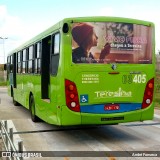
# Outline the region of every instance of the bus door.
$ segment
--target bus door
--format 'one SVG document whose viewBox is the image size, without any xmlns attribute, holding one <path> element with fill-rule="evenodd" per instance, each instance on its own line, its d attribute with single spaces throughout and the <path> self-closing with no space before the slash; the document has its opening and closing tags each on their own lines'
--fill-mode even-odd
<svg viewBox="0 0 160 160">
<path fill-rule="evenodd" d="M 42 40 L 42 63 L 41 68 L 42 66 L 41 71 L 41 98 L 44 99 L 48 99 L 49 101 L 50 97 L 50 74 L 49 70 L 50 66 L 50 50 L 51 46 L 50 48 L 51 42 L 51 36 L 49 36 L 43 39 Z"/>
<path fill-rule="evenodd" d="M 16 88 L 16 53 L 12 54 L 12 55 L 8 57 L 7 62 L 7 80 L 9 80 L 9 85 L 13 87 L 14 88 Z"/>
<path fill-rule="evenodd" d="M 56 33 L 52 35 L 51 47 L 50 62 L 50 94 L 51 104 L 53 104 L 47 107 L 49 108 L 47 114 L 48 114 L 47 116 L 49 121 L 55 119 L 53 120 L 57 121 L 57 116 L 56 118 L 57 112 L 57 93 L 58 95 L 57 90 L 57 86 L 59 81 L 58 80 L 57 74 L 58 72 L 59 61 L 60 47 L 60 34 L 58 33 Z M 57 123 L 56 121 L 55 123 Z"/>
<path fill-rule="evenodd" d="M 9 56 L 7 58 L 7 69 L 6 67 L 7 71 L 7 79 L 9 82 L 10 87 L 12 84 L 13 86 L 13 80 L 12 67 L 13 62 L 12 59 L 13 55 Z"/>
</svg>

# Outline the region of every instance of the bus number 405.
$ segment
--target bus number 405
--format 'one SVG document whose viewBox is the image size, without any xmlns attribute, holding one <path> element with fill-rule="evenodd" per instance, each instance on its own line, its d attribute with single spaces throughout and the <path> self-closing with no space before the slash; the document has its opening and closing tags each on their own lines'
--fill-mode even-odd
<svg viewBox="0 0 160 160">
<path fill-rule="evenodd" d="M 133 79 L 133 83 L 146 83 L 146 75 L 144 74 L 141 75 L 140 73 L 139 75 L 135 75 Z"/>
<path fill-rule="evenodd" d="M 128 82 L 128 84 L 137 83 L 146 83 L 146 74 L 136 74 L 136 76 L 135 74 L 133 78 L 133 75 L 123 75 L 122 78 L 122 82 L 123 84 L 127 84 Z"/>
</svg>

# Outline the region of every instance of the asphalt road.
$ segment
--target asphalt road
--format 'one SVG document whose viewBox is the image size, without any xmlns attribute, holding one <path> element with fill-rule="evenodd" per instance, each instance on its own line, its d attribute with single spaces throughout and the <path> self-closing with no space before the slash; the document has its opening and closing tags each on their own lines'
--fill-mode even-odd
<svg viewBox="0 0 160 160">
<path fill-rule="evenodd" d="M 54 157 L 43 158 L 28 158 L 26 159 L 43 160 L 96 160 L 156 160 L 160 159 L 160 158 L 155 155 L 156 153 L 160 156 L 160 111 L 155 109 L 155 115 L 153 121 L 138 122 L 128 123 L 116 125 L 94 126 L 80 127 L 64 127 L 62 128 L 47 124 L 46 122 L 33 123 L 30 118 L 30 112 L 22 106 L 14 106 L 12 103 L 12 98 L 8 96 L 6 88 L 0 88 L 0 120 L 7 120 L 9 128 L 13 127 L 14 135 L 14 140 L 16 147 L 18 142 L 19 141 L 23 140 L 24 151 L 32 151 L 36 152 L 41 151 L 45 151 L 44 153 L 49 155 L 54 153 Z M 106 157 L 100 157 L 98 151 L 105 151 L 101 154 L 107 153 Z M 146 157 L 146 151 L 149 155 L 151 150 L 153 154 L 154 153 L 153 157 Z M 79 151 L 77 152 L 71 152 L 73 151 Z M 60 158 L 59 155 L 63 155 Z M 110 154 L 111 157 L 107 156 Z M 52 152 L 45 152 L 50 151 Z"/>
</svg>

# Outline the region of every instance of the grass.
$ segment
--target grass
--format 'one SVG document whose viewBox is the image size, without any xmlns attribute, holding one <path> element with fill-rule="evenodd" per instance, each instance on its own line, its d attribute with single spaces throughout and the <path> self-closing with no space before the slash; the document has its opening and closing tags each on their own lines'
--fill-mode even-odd
<svg viewBox="0 0 160 160">
<path fill-rule="evenodd" d="M 156 72 L 155 87 L 156 85 L 155 97 L 155 99 L 156 105 L 154 106 L 160 109 L 160 72 Z"/>
<path fill-rule="evenodd" d="M 0 86 L 7 86 L 7 82 L 1 82 L 0 80 Z"/>
<path fill-rule="evenodd" d="M 6 86 L 7 84 L 7 83 L 4 79 L 4 65 L 2 64 L 0 64 L 0 86 Z"/>
<path fill-rule="evenodd" d="M 3 71 L 0 71 L 0 86 L 6 86 L 7 84 L 4 79 L 4 75 Z"/>
</svg>

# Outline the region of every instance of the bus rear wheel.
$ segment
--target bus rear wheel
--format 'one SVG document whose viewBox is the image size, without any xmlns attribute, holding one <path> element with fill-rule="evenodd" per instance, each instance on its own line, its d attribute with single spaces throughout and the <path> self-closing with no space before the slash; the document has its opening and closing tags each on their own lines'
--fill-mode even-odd
<svg viewBox="0 0 160 160">
<path fill-rule="evenodd" d="M 31 95 L 30 97 L 30 101 L 29 105 L 30 103 L 29 108 L 30 106 L 31 120 L 34 122 L 38 122 L 39 120 L 40 119 L 36 116 L 35 109 L 35 103 L 33 95 Z"/>
</svg>

